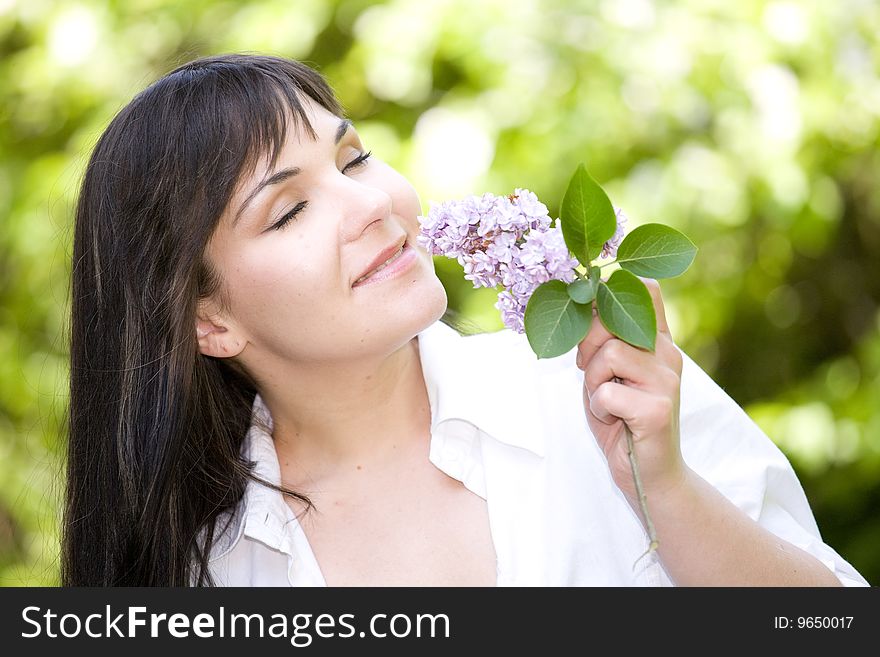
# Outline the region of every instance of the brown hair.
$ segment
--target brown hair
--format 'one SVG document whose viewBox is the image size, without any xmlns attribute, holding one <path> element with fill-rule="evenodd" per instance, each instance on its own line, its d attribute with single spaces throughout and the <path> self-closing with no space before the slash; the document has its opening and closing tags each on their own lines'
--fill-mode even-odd
<svg viewBox="0 0 880 657">
<path fill-rule="evenodd" d="M 318 73 L 301 63 L 269 56 L 229 55 L 201 59 L 182 65 L 140 93 L 114 118 L 99 140 L 87 166 L 76 212 L 72 268 L 70 401 L 65 516 L 62 531 L 62 580 L 65 585 L 165 585 L 211 584 L 207 558 L 220 531 L 217 517 L 240 502 L 252 469 L 239 453 L 249 425 L 256 388 L 246 373 L 229 360 L 200 355 L 195 334 L 196 305 L 201 297 L 224 298 L 221 280 L 205 260 L 205 248 L 238 181 L 267 153 L 274 162 L 292 121 L 316 138 L 300 100 L 305 95 L 339 117 L 344 114 L 328 84 Z"/>
</svg>

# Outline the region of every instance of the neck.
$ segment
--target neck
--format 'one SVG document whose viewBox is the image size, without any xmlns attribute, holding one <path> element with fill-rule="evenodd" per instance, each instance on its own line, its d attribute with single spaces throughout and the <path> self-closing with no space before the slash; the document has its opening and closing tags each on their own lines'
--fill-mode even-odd
<svg viewBox="0 0 880 657">
<path fill-rule="evenodd" d="M 262 386 L 260 393 L 273 417 L 273 437 L 282 471 L 293 477 L 305 476 L 314 480 L 333 474 L 383 462 L 425 436 L 430 426 L 430 408 L 418 351 L 418 339 L 414 339 L 386 358 L 330 364 L 291 365 L 288 372 L 274 372 L 271 384 Z"/>
</svg>

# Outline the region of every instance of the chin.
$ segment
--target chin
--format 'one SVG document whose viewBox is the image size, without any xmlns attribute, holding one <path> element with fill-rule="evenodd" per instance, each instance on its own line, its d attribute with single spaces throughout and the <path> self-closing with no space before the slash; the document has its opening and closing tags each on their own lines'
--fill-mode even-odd
<svg viewBox="0 0 880 657">
<path fill-rule="evenodd" d="M 369 324 L 373 326 L 380 324 L 384 327 L 383 332 L 388 331 L 395 335 L 394 343 L 403 344 L 440 319 L 446 311 L 448 306 L 447 294 L 429 259 L 428 263 L 422 262 L 407 275 L 408 279 L 401 279 L 379 283 L 371 290 L 363 290 L 358 299 L 362 304 L 357 312 Z"/>
<path fill-rule="evenodd" d="M 445 289 L 439 279 L 435 276 L 438 290 L 435 301 L 434 309 L 434 313 L 432 316 L 432 320 L 426 324 L 426 327 L 442 318 L 448 308 L 448 298 Z"/>
<path fill-rule="evenodd" d="M 417 299 L 408 303 L 404 311 L 412 320 L 412 325 L 415 329 L 413 335 L 417 334 L 441 318 L 447 310 L 448 304 L 448 299 L 446 291 L 437 275 L 432 271 L 430 275 L 426 275 L 425 280 L 418 285 Z"/>
<path fill-rule="evenodd" d="M 430 277 L 413 284 L 408 293 L 399 297 L 393 301 L 392 309 L 387 315 L 389 322 L 389 328 L 392 321 L 396 327 L 395 332 L 398 337 L 400 347 L 404 345 L 441 318 L 447 310 L 448 304 L 447 294 L 440 280 L 432 273 Z"/>
</svg>

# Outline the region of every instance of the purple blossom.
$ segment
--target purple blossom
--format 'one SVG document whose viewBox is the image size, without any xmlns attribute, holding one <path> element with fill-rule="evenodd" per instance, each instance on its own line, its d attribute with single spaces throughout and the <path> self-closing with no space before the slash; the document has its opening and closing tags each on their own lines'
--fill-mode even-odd
<svg viewBox="0 0 880 657">
<path fill-rule="evenodd" d="M 550 280 L 573 281 L 578 261 L 570 255 L 559 224 L 554 226 L 546 206 L 529 190 L 518 188 L 510 196 L 496 196 L 488 193 L 459 200 L 431 204 L 427 216 L 419 217 L 421 228 L 418 244 L 433 254 L 457 259 L 464 269 L 465 278 L 473 282 L 474 287 L 503 288 L 494 307 L 500 310 L 504 326 L 520 333 L 524 332 L 524 315 L 528 299 L 537 287 Z M 620 218 L 623 214 L 618 211 L 618 233 L 605 245 L 609 251 L 616 248 L 622 238 Z"/>
<path fill-rule="evenodd" d="M 526 189 L 516 188 L 511 199 L 511 204 L 519 210 L 522 216 L 527 218 L 531 228 L 537 228 L 546 229 L 550 227 L 551 223 L 547 207 L 541 202 L 540 202 L 535 194 Z"/>
<path fill-rule="evenodd" d="M 613 236 L 604 245 L 600 257 L 605 258 L 616 258 L 618 248 L 625 234 L 625 229 L 624 227 L 628 220 L 622 210 L 619 208 L 615 211 L 617 223 L 616 231 Z"/>
<path fill-rule="evenodd" d="M 487 252 L 481 251 L 476 251 L 472 254 L 466 254 L 459 257 L 459 261 L 462 265 L 465 273 L 465 278 L 473 282 L 475 287 L 487 287 L 492 288 L 497 286 L 500 281 L 498 276 L 497 263 Z"/>
<path fill-rule="evenodd" d="M 494 307 L 500 310 L 503 322 L 505 326 L 519 333 L 524 333 L 524 320 L 525 306 L 514 296 L 506 290 L 499 293 L 497 302 Z"/>
</svg>

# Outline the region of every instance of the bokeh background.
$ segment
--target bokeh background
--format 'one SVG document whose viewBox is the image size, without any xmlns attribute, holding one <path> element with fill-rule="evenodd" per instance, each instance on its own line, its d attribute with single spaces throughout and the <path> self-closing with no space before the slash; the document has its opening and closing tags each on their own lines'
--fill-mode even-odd
<svg viewBox="0 0 880 657">
<path fill-rule="evenodd" d="M 301 59 L 325 73 L 373 153 L 407 174 L 427 202 L 489 191 L 502 195 L 527 186 L 556 213 L 569 176 L 582 161 L 630 218 L 630 227 L 657 220 L 686 232 L 701 250 L 687 274 L 662 283 L 675 340 L 735 398 L 789 457 L 801 478 L 824 538 L 873 583 L 880 582 L 880 48 L 880 4 L 873 0 L 679 0 L 389 0 L 287 0 L 211 2 L 203 0 L 0 0 L 0 585 L 57 584 L 57 542 L 66 402 L 66 334 L 72 210 L 85 160 L 108 120 L 139 90 L 178 64 L 201 55 L 232 51 L 266 52 Z M 453 306 L 483 331 L 501 329 L 491 290 L 472 290 L 455 261 L 436 261 Z"/>
</svg>

